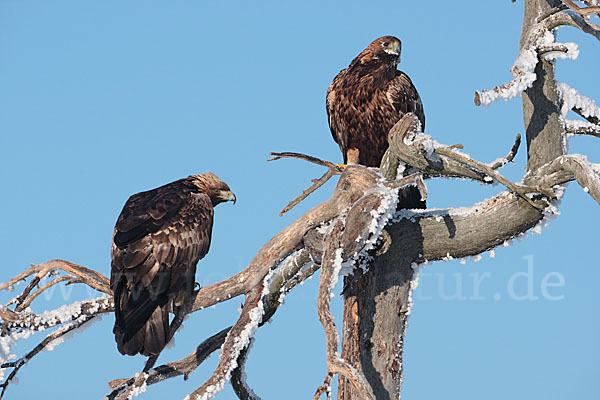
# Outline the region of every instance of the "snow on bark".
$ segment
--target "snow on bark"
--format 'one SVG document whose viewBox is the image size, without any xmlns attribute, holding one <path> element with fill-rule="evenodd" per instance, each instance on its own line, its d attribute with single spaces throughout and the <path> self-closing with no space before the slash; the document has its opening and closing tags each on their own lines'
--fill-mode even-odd
<svg viewBox="0 0 600 400">
<path fill-rule="evenodd" d="M 578 108 L 584 117 L 591 117 L 600 118 L 600 108 L 595 104 L 594 100 L 582 95 L 575 89 L 564 83 L 557 83 L 557 90 L 562 102 L 561 113 L 563 117 L 566 117 L 567 113 L 574 108 Z"/>
<path fill-rule="evenodd" d="M 509 100 L 514 98 L 520 96 L 523 91 L 532 86 L 537 77 L 534 71 L 538 61 L 538 48 L 543 45 L 549 45 L 554 43 L 554 34 L 550 32 L 546 31 L 538 35 L 538 40 L 532 45 L 522 49 L 510 70 L 514 78 L 507 83 L 490 90 L 478 91 L 477 93 L 479 104 L 486 106 L 500 99 Z"/>
<path fill-rule="evenodd" d="M 372 218 L 369 224 L 369 236 L 365 241 L 364 245 L 360 251 L 350 256 L 347 261 L 342 263 L 339 275 L 345 276 L 350 274 L 357 265 L 366 272 L 373 256 L 368 253 L 374 249 L 383 229 L 393 216 L 397 206 L 398 200 L 398 189 L 392 189 L 381 186 L 368 193 L 377 193 L 381 195 L 382 200 L 376 210 L 371 210 L 370 215 Z"/>
<path fill-rule="evenodd" d="M 553 47 L 557 50 L 552 50 L 542 53 L 541 57 L 548 61 L 559 59 L 570 59 L 575 60 L 579 55 L 579 50 L 577 44 L 571 42 L 557 44 Z"/>
<path fill-rule="evenodd" d="M 202 400 L 207 400 L 212 398 L 223 389 L 226 382 L 230 380 L 232 371 L 238 366 L 237 360 L 241 351 L 247 347 L 256 332 L 264 314 L 264 297 L 269 294 L 269 282 L 276 270 L 272 269 L 265 277 L 262 282 L 263 288 L 261 294 L 261 298 L 258 302 L 257 306 L 250 310 L 248 315 L 249 321 L 245 326 L 238 336 L 234 338 L 231 350 L 227 352 L 229 358 L 226 364 L 226 369 L 220 376 L 216 383 L 209 385 L 201 395 L 192 397 L 195 399 Z M 222 347 L 222 355 L 223 353 L 223 348 L 229 341 L 231 330 Z M 186 400 L 192 398 L 189 395 L 185 397 Z"/>
<path fill-rule="evenodd" d="M 543 25 L 539 25 L 531 32 L 532 43 L 522 49 L 510 70 L 513 75 L 513 79 L 505 84 L 496 87 L 490 90 L 476 91 L 475 101 L 477 105 L 489 106 L 491 103 L 501 99 L 508 100 L 512 99 L 521 95 L 523 91 L 531 87 L 537 78 L 535 72 L 535 68 L 541 58 L 550 61 L 558 59 L 576 59 L 579 54 L 578 46 L 574 43 L 555 43 L 555 32 L 548 31 Z M 544 51 L 540 57 L 539 53 L 540 51 Z"/>
<path fill-rule="evenodd" d="M 14 329 L 11 334 L 0 337 L 0 365 L 16 359 L 17 355 L 12 353 L 12 347 L 20 340 L 26 339 L 36 332 L 45 330 L 49 328 L 69 322 L 69 323 L 59 328 L 54 334 L 71 330 L 63 336 L 56 339 L 48 343 L 44 349 L 51 352 L 55 347 L 63 342 L 76 332 L 80 332 L 88 328 L 91 324 L 85 324 L 74 330 L 73 326 L 85 321 L 102 307 L 106 307 L 110 300 L 110 296 L 102 296 L 95 299 L 79 301 L 69 305 L 65 305 L 53 310 L 44 312 L 40 314 L 33 313 L 29 308 L 24 311 L 26 317 L 15 323 L 10 323 L 10 328 Z M 0 367 L 0 381 L 4 380 L 6 369 Z M 81 306 L 87 305 L 85 312 Z M 100 318 L 93 318 L 98 321 Z"/>
</svg>

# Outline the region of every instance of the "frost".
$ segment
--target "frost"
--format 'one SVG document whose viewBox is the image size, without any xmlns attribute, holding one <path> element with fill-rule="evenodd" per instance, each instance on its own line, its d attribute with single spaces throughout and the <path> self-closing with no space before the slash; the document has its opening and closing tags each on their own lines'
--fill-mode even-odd
<svg viewBox="0 0 600 400">
<path fill-rule="evenodd" d="M 472 256 L 471 259 L 473 262 L 479 262 L 482 258 L 483 257 L 479 254 Z"/>
<path fill-rule="evenodd" d="M 425 262 L 420 264 L 412 263 L 411 266 L 413 270 L 409 287 L 408 299 L 407 304 L 407 308 L 405 312 L 407 317 L 410 315 L 413 305 L 413 292 L 418 288 L 419 282 L 420 273 L 420 269 L 424 268 L 427 264 L 429 263 Z"/>
<path fill-rule="evenodd" d="M 570 42 L 565 43 L 560 44 L 565 47 L 567 51 L 566 52 L 562 51 L 550 51 L 543 54 L 542 58 L 549 61 L 559 59 L 571 59 L 575 60 L 579 55 L 579 50 L 577 44 Z"/>
<path fill-rule="evenodd" d="M 332 268 L 333 268 L 332 274 L 332 278 L 329 287 L 330 297 L 334 297 L 334 291 L 338 281 L 343 262 L 343 249 L 339 248 L 335 251 L 335 256 Z"/>
<path fill-rule="evenodd" d="M 332 227 L 332 224 L 333 220 L 324 222 L 318 227 L 316 229 L 317 232 L 323 235 L 327 235 L 330 231 Z"/>
<path fill-rule="evenodd" d="M 495 258 L 495 251 L 494 249 L 490 249 L 488 252 L 488 253 L 490 257 L 491 258 Z"/>
<path fill-rule="evenodd" d="M 226 369 L 220 374 L 221 376 L 215 384 L 207 386 L 205 392 L 197 399 L 204 400 L 208 400 L 215 396 L 218 392 L 222 390 L 226 382 L 230 380 L 232 371 L 238 366 L 237 359 L 241 351 L 248 346 L 257 329 L 259 324 L 262 320 L 264 313 L 264 298 L 269 292 L 269 283 L 276 270 L 274 269 L 267 274 L 263 280 L 263 289 L 261 294 L 261 298 L 256 307 L 249 311 L 248 316 L 249 321 L 245 326 L 238 336 L 234 338 L 229 354 L 230 358 L 226 364 Z M 227 337 L 225 342 L 221 348 L 223 356 L 223 347 L 228 341 L 230 333 Z M 186 398 L 189 399 L 189 394 Z"/>
<path fill-rule="evenodd" d="M 347 261 L 343 263 L 339 272 L 343 276 L 350 274 L 358 264 L 364 271 L 368 266 L 368 262 L 373 258 L 368 254 L 370 250 L 374 249 L 383 229 L 388 222 L 392 218 L 397 206 L 398 200 L 398 189 L 392 189 L 380 187 L 368 193 L 377 193 L 381 195 L 382 199 L 379 206 L 376 210 L 371 210 L 370 215 L 372 218 L 369 225 L 370 236 L 365 241 L 363 248 L 357 253 L 351 256 Z"/>
<path fill-rule="evenodd" d="M 575 107 L 581 110 L 581 114 L 585 117 L 591 117 L 600 118 L 600 109 L 593 100 L 580 94 L 577 90 L 572 88 L 564 83 L 557 83 L 557 89 L 558 93 L 563 103 L 561 109 L 561 113 L 564 118 L 571 109 Z"/>
<path fill-rule="evenodd" d="M 130 400 L 134 397 L 136 397 L 143 393 L 147 391 L 147 381 L 149 374 L 147 373 L 143 373 L 141 374 L 142 380 L 142 384 L 138 386 L 134 385 L 131 389 L 128 394 L 127 399 Z M 137 381 L 140 376 L 140 373 L 136 373 L 134 377 L 136 381 Z"/>
<path fill-rule="evenodd" d="M 538 61 L 538 49 L 555 44 L 555 36 L 553 32 L 549 32 L 539 25 L 531 35 L 537 37 L 533 44 L 521 50 L 511 69 L 513 75 L 513 79 L 507 83 L 490 90 L 478 91 L 477 94 L 481 105 L 486 106 L 500 99 L 509 100 L 514 98 L 520 96 L 522 92 L 531 87 L 537 78 L 534 71 Z M 576 43 L 563 43 L 559 45 L 565 46 L 568 52 L 555 51 L 551 51 L 544 54 L 542 57 L 548 60 L 572 58 L 576 59 L 579 53 Z"/>
<path fill-rule="evenodd" d="M 29 313 L 33 316 L 20 324 L 20 331 L 13 332 L 9 335 L 0 337 L 0 365 L 9 361 L 16 359 L 16 355 L 11 353 L 12 347 L 20 340 L 29 338 L 30 335 L 40 330 L 62 324 L 69 321 L 73 321 L 57 329 L 53 334 L 67 331 L 77 324 L 84 321 L 89 318 L 89 314 L 96 312 L 100 307 L 100 303 L 109 301 L 109 296 L 104 296 L 91 300 L 84 300 L 68 305 L 62 306 L 57 309 L 51 311 L 47 311 L 38 315 L 33 314 L 30 309 L 26 309 L 23 313 Z M 76 329 L 73 329 L 62 336 L 50 342 L 45 346 L 44 350 L 51 351 L 57 346 L 67 340 L 76 333 L 81 332 L 102 318 L 103 315 L 97 315 L 87 323 Z M 88 314 L 83 314 L 81 308 L 83 303 L 91 303 L 93 306 L 88 310 Z M 6 369 L 0 369 L 0 381 L 3 381 Z"/>
</svg>

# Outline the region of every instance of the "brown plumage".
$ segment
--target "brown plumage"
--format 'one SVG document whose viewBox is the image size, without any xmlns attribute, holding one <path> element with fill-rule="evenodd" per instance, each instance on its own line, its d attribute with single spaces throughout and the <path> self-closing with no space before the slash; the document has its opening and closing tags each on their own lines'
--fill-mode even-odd
<svg viewBox="0 0 600 400">
<path fill-rule="evenodd" d="M 424 130 L 425 120 L 422 103 L 419 94 L 407 75 L 396 69 L 400 59 L 401 41 L 393 36 L 385 36 L 375 40 L 352 61 L 349 66 L 338 74 L 330 85 L 327 92 L 326 105 L 330 129 L 334 139 L 341 149 L 345 163 L 379 167 L 382 157 L 388 146 L 387 133 L 406 112 L 415 112 Z"/>
<path fill-rule="evenodd" d="M 127 201 L 117 221 L 113 235 L 111 273 L 111 286 L 114 296 L 116 321 L 113 330 L 119 351 L 123 354 L 132 355 L 140 353 L 147 356 L 159 354 L 170 339 L 169 324 L 169 312 L 176 312 L 194 291 L 196 264 L 209 250 L 213 222 L 214 206 L 222 202 L 231 200 L 235 202 L 235 197 L 227 185 L 211 172 L 190 176 L 151 190 L 133 195 Z"/>
</svg>

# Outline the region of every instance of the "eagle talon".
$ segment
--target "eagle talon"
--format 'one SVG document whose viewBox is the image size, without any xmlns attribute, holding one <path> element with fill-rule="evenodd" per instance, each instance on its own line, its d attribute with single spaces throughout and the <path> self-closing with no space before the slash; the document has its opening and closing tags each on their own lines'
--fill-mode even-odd
<svg viewBox="0 0 600 400">
<path fill-rule="evenodd" d="M 195 282 L 194 286 L 194 290 L 198 290 L 202 288 L 202 286 L 197 282 Z"/>
<path fill-rule="evenodd" d="M 347 164 L 336 163 L 335 166 L 342 170 L 343 170 L 349 165 Z"/>
</svg>

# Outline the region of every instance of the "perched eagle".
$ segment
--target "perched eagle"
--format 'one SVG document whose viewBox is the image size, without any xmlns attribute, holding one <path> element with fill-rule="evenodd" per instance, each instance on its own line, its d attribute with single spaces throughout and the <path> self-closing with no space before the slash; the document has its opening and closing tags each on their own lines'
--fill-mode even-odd
<svg viewBox="0 0 600 400">
<path fill-rule="evenodd" d="M 371 167 L 379 167 L 382 157 L 388 147 L 387 133 L 407 111 L 416 114 L 424 130 L 425 118 L 422 104 L 419 94 L 408 76 L 397 69 L 401 51 L 401 41 L 394 36 L 385 36 L 375 40 L 353 60 L 348 67 L 340 72 L 329 86 L 326 99 L 326 107 L 330 129 L 334 139 L 338 144 L 343 154 L 344 163 L 365 165 Z"/>
<path fill-rule="evenodd" d="M 412 112 L 417 116 L 424 130 L 425 118 L 421 99 L 410 78 L 404 73 L 397 70 L 401 51 L 401 41 L 393 36 L 385 36 L 375 40 L 352 61 L 349 66 L 338 74 L 328 88 L 326 100 L 326 106 L 329 124 L 332 135 L 342 151 L 344 163 L 351 164 L 359 164 L 371 167 L 379 167 L 383 156 L 388 147 L 388 133 L 405 113 Z M 400 191 L 398 208 L 425 208 L 425 203 L 416 187 L 409 186 Z"/>
<path fill-rule="evenodd" d="M 190 176 L 151 190 L 133 195 L 127 201 L 116 223 L 113 235 L 111 273 L 111 286 L 114 296 L 116 322 L 113 330 L 119 351 L 123 354 L 132 355 L 140 353 L 147 356 L 159 354 L 170 339 L 169 322 L 169 312 L 177 312 L 194 290 L 196 265 L 208 252 L 211 240 L 214 208 L 217 204 L 227 201 L 235 201 L 235 197 L 228 186 L 214 174 L 210 172 Z"/>
</svg>

